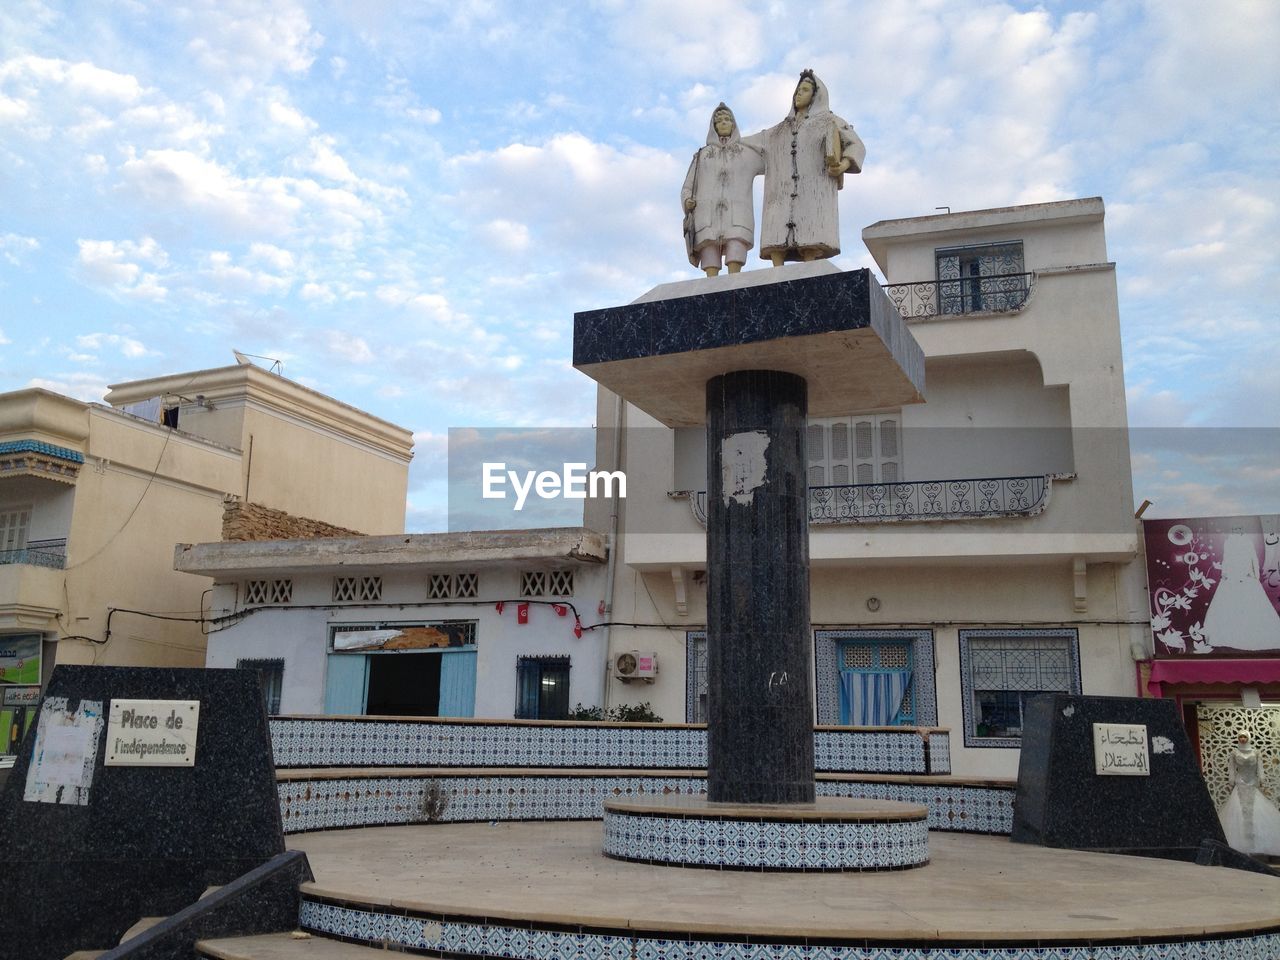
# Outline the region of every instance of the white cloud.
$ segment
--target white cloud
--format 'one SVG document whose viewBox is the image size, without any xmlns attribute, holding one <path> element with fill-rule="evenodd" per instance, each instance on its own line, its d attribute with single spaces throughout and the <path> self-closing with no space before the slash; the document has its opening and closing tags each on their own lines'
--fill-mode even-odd
<svg viewBox="0 0 1280 960">
<path fill-rule="evenodd" d="M 7 345 L 13 343 L 9 338 L 5 336 L 3 329 L 4 328 L 0 328 L 0 345 Z"/>
<path fill-rule="evenodd" d="M 274 100 L 268 104 L 268 115 L 273 123 L 296 132 L 306 132 L 316 128 L 316 123 L 298 110 L 286 104 Z"/>
<path fill-rule="evenodd" d="M 330 353 L 346 361 L 357 364 L 366 364 L 374 362 L 377 358 L 367 341 L 360 337 L 351 335 L 337 330 L 329 330 L 326 335 L 326 341 Z"/>
<path fill-rule="evenodd" d="M 21 265 L 23 255 L 31 253 L 39 249 L 40 245 L 37 239 L 33 237 L 24 236 L 13 233 L 0 234 L 0 257 L 13 266 Z"/>
<path fill-rule="evenodd" d="M 656 62 L 663 69 L 680 73 L 719 76 L 755 67 L 765 54 L 765 19 L 748 6 L 728 0 L 706 0 L 692 4 L 682 0 L 644 0 L 626 5 L 626 16 L 615 18 L 614 41 L 632 56 L 640 56 Z"/>
<path fill-rule="evenodd" d="M 295 74 L 307 72 L 325 38 L 313 30 L 305 10 L 292 0 L 278 0 L 265 7 L 251 0 L 198 0 L 191 4 L 191 29 L 195 37 L 187 45 L 187 49 L 200 65 L 214 72 L 227 74 L 237 78 L 270 76 L 278 71 Z"/>
<path fill-rule="evenodd" d="M 0 63 L 0 84 L 11 84 L 30 95 L 43 88 L 53 85 L 62 86 L 75 95 L 95 100 L 129 103 L 138 99 L 144 91 L 136 77 L 101 68 L 89 62 L 72 63 L 65 60 L 26 55 Z"/>
<path fill-rule="evenodd" d="M 291 277 L 244 265 L 246 260 L 251 263 L 263 260 L 281 262 L 288 258 L 288 263 L 282 269 L 286 272 L 292 268 L 291 256 L 285 251 L 263 244 L 253 244 L 248 257 L 237 264 L 228 251 L 213 251 L 207 255 L 205 264 L 199 273 L 206 286 L 235 297 L 268 296 L 280 296 L 288 292 L 293 282 Z"/>
<path fill-rule="evenodd" d="M 137 339 L 121 335 L 98 332 L 91 334 L 77 336 L 75 339 L 77 346 L 84 350 L 99 351 L 108 346 L 117 348 L 121 355 L 131 359 L 135 359 L 150 355 L 156 355 L 156 351 L 150 349 Z"/>
<path fill-rule="evenodd" d="M 145 271 L 141 264 L 145 262 L 157 267 L 164 267 L 168 261 L 167 254 L 153 238 L 145 237 L 140 242 L 78 239 L 77 271 L 81 279 L 90 285 L 115 295 L 131 299 L 158 301 L 166 298 L 168 292 L 155 273 Z"/>
<path fill-rule="evenodd" d="M 501 218 L 487 222 L 479 227 L 479 232 L 491 247 L 513 253 L 526 251 L 530 244 L 529 229 L 525 224 Z"/>
<path fill-rule="evenodd" d="M 109 389 L 108 383 L 100 374 L 88 372 L 74 372 L 57 375 L 57 379 L 33 378 L 27 381 L 26 386 L 45 389 L 86 402 L 101 402 Z"/>
</svg>

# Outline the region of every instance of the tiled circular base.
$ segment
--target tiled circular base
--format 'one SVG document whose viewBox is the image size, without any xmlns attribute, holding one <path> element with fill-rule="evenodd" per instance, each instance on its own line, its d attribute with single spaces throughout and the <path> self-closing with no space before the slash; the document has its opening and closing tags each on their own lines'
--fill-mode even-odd
<svg viewBox="0 0 1280 960">
<path fill-rule="evenodd" d="M 922 866 L 929 861 L 927 808 L 909 803 L 821 797 L 815 804 L 779 805 L 751 805 L 712 803 L 704 798 L 682 796 L 644 801 L 611 799 L 604 804 L 604 855 L 616 859 L 660 865 L 724 869 L 789 871 L 861 871 L 898 870 Z"/>
</svg>

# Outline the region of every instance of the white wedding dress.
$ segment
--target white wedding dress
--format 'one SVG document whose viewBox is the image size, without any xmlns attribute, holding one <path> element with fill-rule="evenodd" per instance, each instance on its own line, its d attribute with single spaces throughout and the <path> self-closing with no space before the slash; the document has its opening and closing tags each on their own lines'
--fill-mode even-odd
<svg viewBox="0 0 1280 960">
<path fill-rule="evenodd" d="M 1227 843 L 1232 847 L 1245 853 L 1280 856 L 1280 811 L 1260 789 L 1260 757 L 1255 747 L 1243 750 L 1236 748 L 1231 751 L 1228 762 L 1233 789 L 1219 812 Z"/>
<path fill-rule="evenodd" d="M 1224 541 L 1221 578 L 1205 616 L 1204 630 L 1214 647 L 1228 647 L 1236 650 L 1247 651 L 1280 649 L 1280 618 L 1261 582 L 1255 540 L 1247 535 L 1231 534 Z"/>
</svg>

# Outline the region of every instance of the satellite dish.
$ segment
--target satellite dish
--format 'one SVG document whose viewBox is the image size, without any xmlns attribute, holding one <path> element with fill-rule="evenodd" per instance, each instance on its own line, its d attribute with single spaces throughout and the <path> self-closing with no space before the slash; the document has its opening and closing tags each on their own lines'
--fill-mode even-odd
<svg viewBox="0 0 1280 960">
<path fill-rule="evenodd" d="M 252 365 L 249 357 L 237 350 L 233 349 L 232 352 L 238 365 Z"/>
<path fill-rule="evenodd" d="M 283 362 L 279 359 L 258 355 L 252 355 L 243 353 L 233 348 L 232 351 L 238 365 L 256 366 L 251 362 L 251 358 L 262 359 L 272 361 L 268 372 L 274 372 L 282 376 L 283 374 Z"/>
</svg>

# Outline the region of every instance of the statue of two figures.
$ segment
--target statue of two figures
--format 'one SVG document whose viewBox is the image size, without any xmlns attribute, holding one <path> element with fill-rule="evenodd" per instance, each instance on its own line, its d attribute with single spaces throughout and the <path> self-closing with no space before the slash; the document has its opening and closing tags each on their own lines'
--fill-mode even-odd
<svg viewBox="0 0 1280 960">
<path fill-rule="evenodd" d="M 809 261 L 839 255 L 837 194 L 846 172 L 861 173 L 866 147 L 847 122 L 830 111 L 826 86 L 808 69 L 800 75 L 786 120 L 751 136 L 741 137 L 732 111 L 722 102 L 713 113 L 706 144 L 694 155 L 682 191 L 686 248 L 690 263 L 714 277 L 726 262 L 730 273 L 739 273 L 756 236 L 751 187 L 756 176 L 765 175 L 760 257 L 779 267 L 787 261 Z"/>
</svg>

